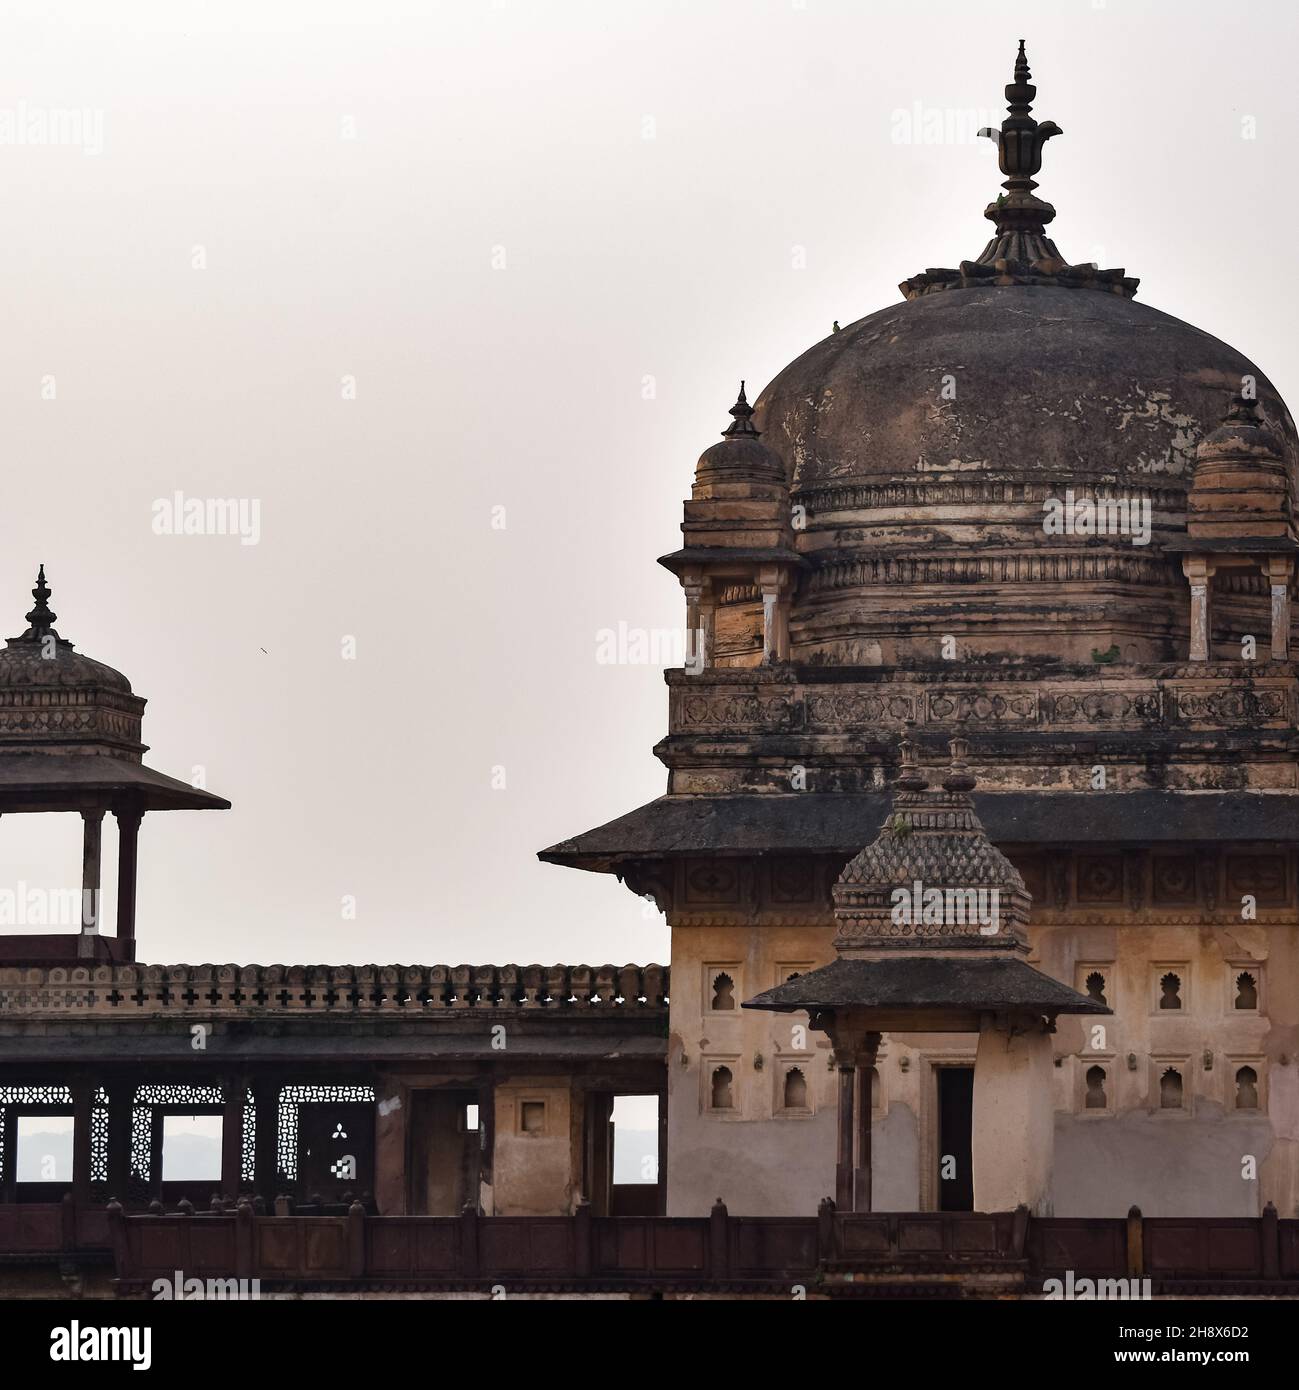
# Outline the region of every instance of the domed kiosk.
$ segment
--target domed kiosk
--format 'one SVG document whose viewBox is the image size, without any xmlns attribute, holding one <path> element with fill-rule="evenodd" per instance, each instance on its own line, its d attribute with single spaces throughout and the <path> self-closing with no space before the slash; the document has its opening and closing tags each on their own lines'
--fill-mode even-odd
<svg viewBox="0 0 1299 1390">
<path fill-rule="evenodd" d="M 0 814 L 78 812 L 85 824 L 81 889 L 60 891 L 60 899 L 78 899 L 77 932 L 0 935 L 0 957 L 7 965 L 134 960 L 137 842 L 142 817 L 149 810 L 229 809 L 229 801 L 144 766 L 140 734 L 145 700 L 134 693 L 125 675 L 74 650 L 73 644 L 57 634 L 43 564 L 32 592 L 36 604 L 26 615 L 27 629 L 0 649 Z M 100 877 L 102 823 L 107 811 L 117 822 L 119 855 L 115 937 L 101 936 Z M 58 921 L 30 922 L 34 925 L 69 925 L 57 911 Z"/>
</svg>

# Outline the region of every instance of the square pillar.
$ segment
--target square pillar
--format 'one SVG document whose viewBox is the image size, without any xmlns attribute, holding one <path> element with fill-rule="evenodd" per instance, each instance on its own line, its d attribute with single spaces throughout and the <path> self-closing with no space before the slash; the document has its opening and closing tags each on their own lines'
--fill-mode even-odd
<svg viewBox="0 0 1299 1390">
<path fill-rule="evenodd" d="M 972 1115 L 972 1153 L 974 1209 L 983 1212 L 1007 1212 L 1022 1204 L 1035 1216 L 1049 1216 L 1054 1135 L 1053 1056 L 1051 1034 L 1040 1018 L 985 1015 L 981 1026 L 974 1069 Z"/>
<path fill-rule="evenodd" d="M 278 1170 L 279 1100 L 281 1086 L 278 1081 L 257 1080 L 253 1086 L 256 1119 L 255 1134 L 255 1189 L 257 1194 L 263 1197 L 269 1210 L 280 1193 Z"/>
<path fill-rule="evenodd" d="M 696 569 L 689 569 L 682 576 L 682 584 L 686 595 L 687 613 L 686 617 L 687 627 L 686 668 L 696 673 L 712 666 L 713 634 L 716 604 L 711 579 Z"/>
<path fill-rule="evenodd" d="M 92 1081 L 78 1080 L 71 1087 L 74 1117 L 73 1148 L 73 1191 L 77 1205 L 85 1205 L 90 1201 L 91 1163 L 91 1128 L 94 1087 Z"/>
<path fill-rule="evenodd" d="M 852 1210 L 859 1212 L 872 1211 L 873 1186 L 872 1180 L 872 1081 L 880 1035 L 872 1032 L 866 1035 L 866 1047 L 856 1056 L 854 1097 L 856 1146 Z"/>
<path fill-rule="evenodd" d="M 83 865 L 80 939 L 78 945 L 78 958 L 94 958 L 94 937 L 99 933 L 102 827 L 104 809 L 82 810 L 83 828 Z"/>
<path fill-rule="evenodd" d="M 116 934 L 119 939 L 133 941 L 135 936 L 138 834 L 142 819 L 142 812 L 130 809 L 114 809 L 118 833 L 118 873 Z"/>
<path fill-rule="evenodd" d="M 379 1213 L 383 1215 L 406 1215 L 411 1209 L 407 1202 L 416 1195 L 412 1192 L 414 1173 L 408 1173 L 408 1153 L 412 1164 L 421 1162 L 424 1156 L 414 1150 L 409 1119 L 413 1094 L 397 1077 L 381 1076 L 376 1078 L 375 1090 L 376 1100 L 373 1194 Z"/>
<path fill-rule="evenodd" d="M 854 1067 L 840 1062 L 838 1069 L 838 1110 L 836 1184 L 835 1206 L 841 1211 L 852 1211 L 853 1191 L 854 1107 L 856 1086 Z"/>
<path fill-rule="evenodd" d="M 763 605 L 763 665 L 787 661 L 789 657 L 788 620 L 790 578 L 788 570 L 772 565 L 764 565 L 759 569 L 758 583 Z"/>
<path fill-rule="evenodd" d="M 247 1085 L 242 1077 L 228 1077 L 223 1082 L 223 1103 L 220 1189 L 222 1196 L 237 1200 L 242 1186 L 243 1127 Z"/>
<path fill-rule="evenodd" d="M 1290 588 L 1293 570 L 1292 556 L 1282 555 L 1267 557 L 1266 567 L 1271 599 L 1271 660 L 1276 661 L 1289 661 L 1289 652 L 1291 617 Z"/>
<path fill-rule="evenodd" d="M 1191 590 L 1190 627 L 1190 645 L 1189 658 L 1193 661 L 1207 661 L 1211 659 L 1211 581 L 1215 566 L 1208 557 L 1187 555 L 1183 557 L 1183 569 Z"/>
<path fill-rule="evenodd" d="M 108 1175 L 109 1197 L 127 1205 L 131 1198 L 130 1169 L 132 1128 L 132 1111 L 136 1084 L 133 1080 L 115 1078 L 106 1083 L 109 1107 L 108 1146 Z"/>
</svg>

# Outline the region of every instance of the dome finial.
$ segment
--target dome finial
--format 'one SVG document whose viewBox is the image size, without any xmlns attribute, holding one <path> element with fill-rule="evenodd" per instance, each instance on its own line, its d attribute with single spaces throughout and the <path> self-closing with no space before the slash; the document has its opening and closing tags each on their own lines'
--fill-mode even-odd
<svg viewBox="0 0 1299 1390">
<path fill-rule="evenodd" d="M 737 401 L 728 413 L 734 418 L 732 424 L 722 431 L 723 437 L 731 438 L 741 436 L 756 438 L 761 434 L 750 422 L 755 410 L 748 403 L 745 392 L 745 381 L 741 380 Z"/>
<path fill-rule="evenodd" d="M 999 128 L 983 127 L 976 134 L 996 142 L 1005 191 L 986 207 L 984 216 L 995 223 L 996 232 L 975 261 L 962 260 L 958 269 L 928 269 L 902 282 L 899 287 L 908 301 L 935 291 L 1008 285 L 1040 284 L 1055 287 L 1086 288 L 1131 297 L 1140 282 L 1120 268 L 1102 269 L 1092 263 L 1069 265 L 1045 231 L 1055 216 L 1055 208 L 1035 195 L 1035 175 L 1040 172 L 1044 143 L 1063 131 L 1054 121 L 1038 122 L 1031 113 L 1037 90 L 1033 84 L 1024 39 L 1019 39 L 1011 83 L 1005 87 L 1008 114 Z"/>
<path fill-rule="evenodd" d="M 39 567 L 35 588 L 31 592 L 36 601 L 32 610 L 25 615 L 29 627 L 24 637 L 30 640 L 40 640 L 48 635 L 57 636 L 52 627 L 58 616 L 49 607 L 47 602 L 52 592 L 47 585 L 43 562 Z"/>
<path fill-rule="evenodd" d="M 1039 123 L 1032 115 L 1032 104 L 1036 95 L 1025 51 L 1025 40 L 1020 40 L 1011 83 L 1005 87 L 1008 114 L 998 131 L 988 127 L 978 132 L 997 142 L 1005 192 L 985 210 L 985 216 L 996 224 L 998 234 L 978 259 L 982 264 L 994 264 L 997 260 L 1040 261 L 1060 261 L 1059 253 L 1045 235 L 1045 226 L 1055 217 L 1054 207 L 1033 195 L 1034 177 L 1041 169 L 1043 145 L 1062 130 L 1052 121 Z"/>
</svg>

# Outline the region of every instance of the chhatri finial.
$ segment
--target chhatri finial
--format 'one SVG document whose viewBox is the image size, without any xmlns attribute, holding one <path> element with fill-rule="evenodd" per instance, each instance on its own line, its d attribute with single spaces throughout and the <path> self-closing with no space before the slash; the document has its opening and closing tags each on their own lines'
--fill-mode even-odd
<svg viewBox="0 0 1299 1390">
<path fill-rule="evenodd" d="M 925 791 L 928 787 L 928 779 L 917 764 L 915 744 L 911 737 L 914 727 L 914 720 L 906 720 L 905 731 L 899 743 L 900 769 L 895 785 L 899 791 Z"/>
<path fill-rule="evenodd" d="M 969 749 L 968 739 L 958 737 L 949 740 L 950 765 L 942 784 L 944 791 L 951 793 L 968 793 L 976 788 L 977 780 L 969 771 L 965 760 Z"/>
<path fill-rule="evenodd" d="M 754 413 L 753 407 L 749 405 L 745 393 L 745 383 L 742 379 L 737 400 L 729 412 L 734 421 L 722 433 L 725 438 L 744 437 L 756 438 L 762 433 L 752 425 L 751 418 Z"/>
<path fill-rule="evenodd" d="M 24 616 L 30 627 L 23 637 L 33 640 L 38 640 L 48 635 L 58 636 L 52 629 L 57 616 L 48 606 L 48 600 L 52 592 L 46 582 L 43 562 L 39 568 L 36 584 L 31 592 L 36 601 L 32 610 Z"/>
</svg>

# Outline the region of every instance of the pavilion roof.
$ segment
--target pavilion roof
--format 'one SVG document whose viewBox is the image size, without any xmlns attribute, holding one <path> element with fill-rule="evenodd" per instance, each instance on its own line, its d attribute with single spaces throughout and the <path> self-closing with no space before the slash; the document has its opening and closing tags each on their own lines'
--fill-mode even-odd
<svg viewBox="0 0 1299 1390">
<path fill-rule="evenodd" d="M 855 1008 L 872 1008 L 894 1012 L 910 1010 L 1023 1011 L 1047 1014 L 1111 1014 L 1111 1009 L 1059 982 L 1020 959 L 1005 956 L 970 959 L 950 953 L 943 955 L 910 954 L 874 960 L 839 957 L 821 968 L 799 975 L 742 1003 L 743 1008 L 784 1012 L 803 1011 L 816 1012 Z"/>
<path fill-rule="evenodd" d="M 0 812 L 70 810 L 128 802 L 143 810 L 206 809 L 230 809 L 231 802 L 130 759 L 90 753 L 60 753 L 37 751 L 0 750 Z"/>
<path fill-rule="evenodd" d="M 542 861 L 601 872 L 617 872 L 622 863 L 680 856 L 811 853 L 851 857 L 876 835 L 891 805 L 891 792 L 806 792 L 781 793 L 667 794 L 600 826 L 539 851 Z M 1152 790 L 1131 792 L 975 791 L 971 799 L 990 839 L 997 844 L 1103 844 L 1260 842 L 1299 843 L 1299 792 L 1242 790 L 1221 792 Z"/>
</svg>

